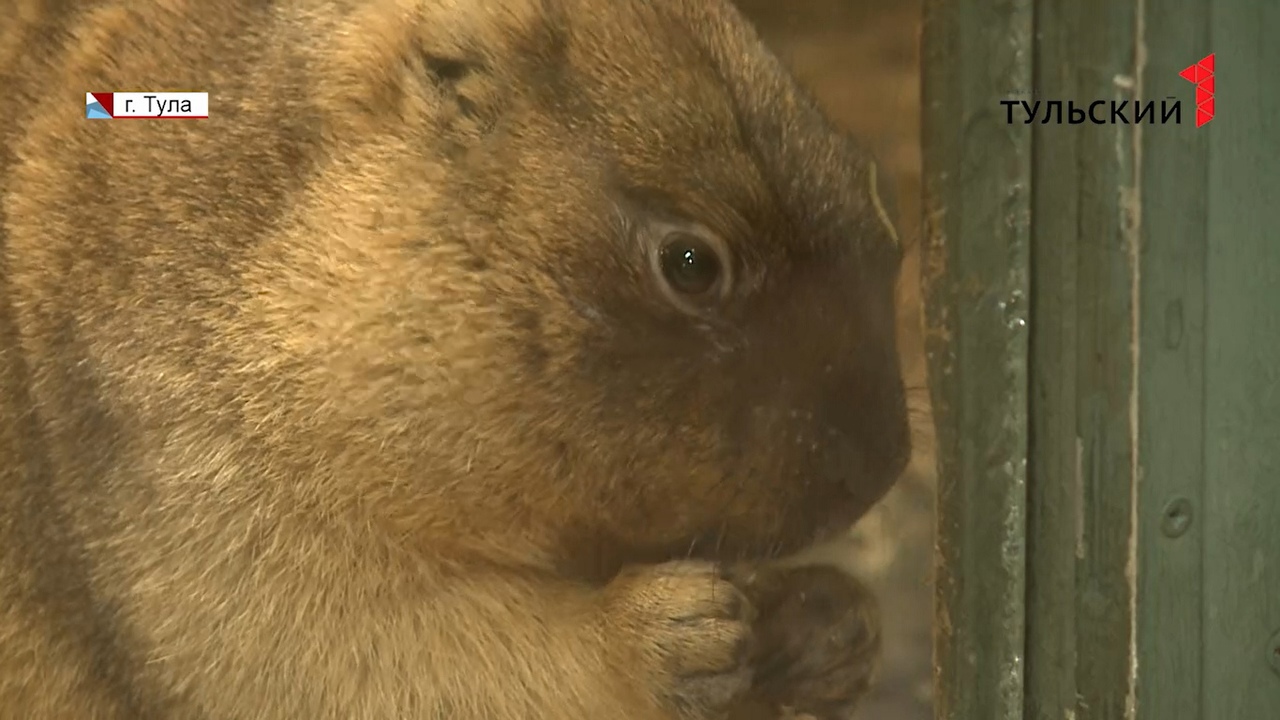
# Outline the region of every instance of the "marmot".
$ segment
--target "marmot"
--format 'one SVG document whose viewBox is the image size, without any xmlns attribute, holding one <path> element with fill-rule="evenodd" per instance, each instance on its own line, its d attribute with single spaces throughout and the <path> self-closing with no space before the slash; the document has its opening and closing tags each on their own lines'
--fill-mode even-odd
<svg viewBox="0 0 1280 720">
<path fill-rule="evenodd" d="M 198 720 L 709 720 L 755 696 L 781 714 L 836 715 L 860 690 L 875 632 L 861 591 L 822 572 L 777 570 L 768 561 L 853 522 L 887 491 L 907 461 L 909 437 L 895 341 L 893 290 L 901 256 L 867 156 L 834 128 L 724 0 L 3 0 L 0 33 L 0 194 L 0 715 L 7 719 Z M 208 91 L 208 120 L 86 120 L 79 101 L 87 91 Z"/>
</svg>

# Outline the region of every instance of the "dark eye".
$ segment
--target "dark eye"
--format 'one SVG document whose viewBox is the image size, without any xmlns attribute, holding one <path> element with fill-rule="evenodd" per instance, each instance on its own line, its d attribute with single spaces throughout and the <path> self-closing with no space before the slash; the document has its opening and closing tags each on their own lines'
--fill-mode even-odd
<svg viewBox="0 0 1280 720">
<path fill-rule="evenodd" d="M 674 291 L 684 295 L 703 295 L 717 286 L 723 272 L 722 258 L 711 244 L 694 234 L 676 231 L 665 238 L 659 250 L 659 266 L 664 279 Z"/>
</svg>

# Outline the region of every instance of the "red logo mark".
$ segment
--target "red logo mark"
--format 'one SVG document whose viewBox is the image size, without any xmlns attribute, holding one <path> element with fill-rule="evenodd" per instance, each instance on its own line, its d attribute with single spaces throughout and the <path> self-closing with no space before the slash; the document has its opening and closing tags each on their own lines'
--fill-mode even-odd
<svg viewBox="0 0 1280 720">
<path fill-rule="evenodd" d="M 1201 127 L 1213 119 L 1215 112 L 1215 102 L 1214 98 L 1215 86 L 1214 76 L 1215 62 L 1215 55 L 1211 53 L 1195 64 L 1188 67 L 1179 73 L 1180 77 L 1194 84 L 1196 88 L 1196 127 Z"/>
</svg>

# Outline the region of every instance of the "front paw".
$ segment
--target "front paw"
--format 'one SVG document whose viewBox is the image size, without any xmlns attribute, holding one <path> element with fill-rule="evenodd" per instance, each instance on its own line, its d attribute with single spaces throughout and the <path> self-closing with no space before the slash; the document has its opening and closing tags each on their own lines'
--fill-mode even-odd
<svg viewBox="0 0 1280 720">
<path fill-rule="evenodd" d="M 651 697 L 681 720 L 723 720 L 729 707 L 750 688 L 754 611 L 746 597 L 709 563 L 686 561 L 630 568 L 613 580 L 606 589 L 608 628 L 615 650 L 624 654 L 621 663 L 628 675 L 646 679 Z"/>
<path fill-rule="evenodd" d="M 868 588 L 851 576 L 827 565 L 785 568 L 751 568 L 737 573 L 736 581 L 759 612 L 754 627 L 756 641 L 752 695 L 758 698 L 756 714 L 765 706 L 773 719 L 811 716 L 817 720 L 846 720 L 871 686 L 880 652 L 880 622 L 877 602 Z M 734 720 L 747 720 L 753 713 L 734 712 Z"/>
</svg>

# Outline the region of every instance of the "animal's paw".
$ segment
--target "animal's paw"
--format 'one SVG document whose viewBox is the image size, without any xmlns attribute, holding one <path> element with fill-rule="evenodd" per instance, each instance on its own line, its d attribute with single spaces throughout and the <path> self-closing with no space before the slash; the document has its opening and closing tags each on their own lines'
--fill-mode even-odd
<svg viewBox="0 0 1280 720">
<path fill-rule="evenodd" d="M 769 720 L 810 717 L 816 720 L 846 720 L 871 686 L 879 658 L 881 633 L 878 606 L 868 588 L 848 574 L 826 565 L 788 568 L 749 568 L 736 572 L 734 578 L 759 612 L 754 626 L 756 641 L 753 659 L 754 679 L 751 695 L 756 698 L 755 711 L 734 712 L 734 720 L 748 720 L 768 708 Z"/>
<path fill-rule="evenodd" d="M 750 688 L 754 610 L 744 594 L 709 563 L 682 561 L 624 569 L 606 588 L 607 620 L 611 640 L 620 644 L 617 650 L 629 656 L 621 661 L 639 663 L 632 672 L 648 679 L 653 698 L 672 712 L 673 716 L 689 720 L 722 720 L 730 706 Z"/>
</svg>

